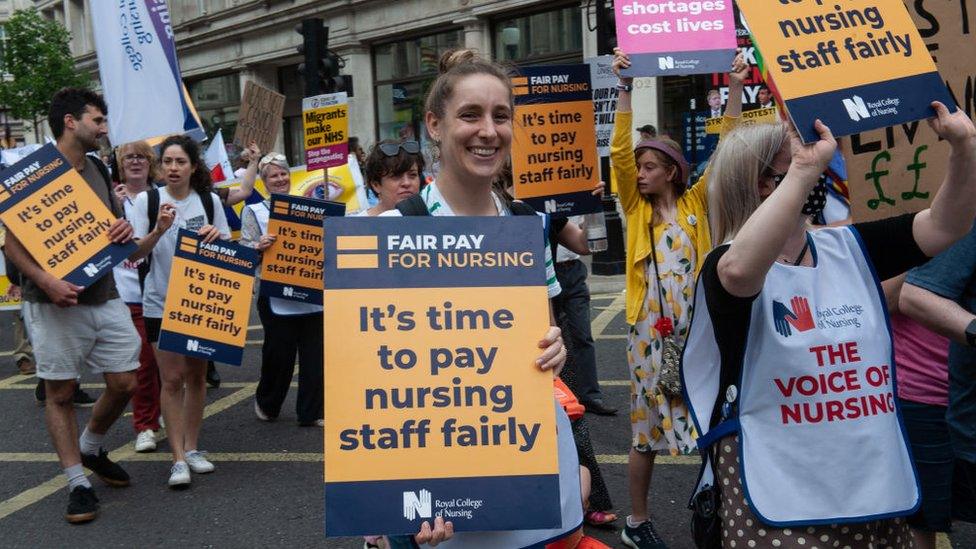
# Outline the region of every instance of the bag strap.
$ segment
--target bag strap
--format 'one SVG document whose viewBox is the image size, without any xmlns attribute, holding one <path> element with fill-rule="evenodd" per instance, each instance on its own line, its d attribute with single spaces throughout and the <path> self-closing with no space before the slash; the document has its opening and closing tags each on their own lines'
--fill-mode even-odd
<svg viewBox="0 0 976 549">
<path fill-rule="evenodd" d="M 213 196 L 210 191 L 198 193 L 201 200 L 206 215 L 207 223 L 212 225 L 214 221 L 214 215 L 215 207 L 213 199 Z"/>
<path fill-rule="evenodd" d="M 663 286 L 661 277 L 660 277 L 658 264 L 656 260 L 656 244 L 653 225 L 651 225 L 651 256 L 655 274 L 657 290 L 659 298 L 661 316 L 664 316 L 665 301 L 663 293 Z M 673 329 L 677 330 L 677 319 L 673 319 L 673 315 L 669 315 L 672 319 Z"/>
<path fill-rule="evenodd" d="M 159 210 L 160 202 L 160 196 L 159 189 L 155 187 L 147 190 L 147 202 L 148 232 L 152 232 L 155 228 Z"/>
<path fill-rule="evenodd" d="M 430 213 L 422 197 L 418 193 L 397 203 L 396 208 L 404 216 L 430 216 Z"/>
</svg>

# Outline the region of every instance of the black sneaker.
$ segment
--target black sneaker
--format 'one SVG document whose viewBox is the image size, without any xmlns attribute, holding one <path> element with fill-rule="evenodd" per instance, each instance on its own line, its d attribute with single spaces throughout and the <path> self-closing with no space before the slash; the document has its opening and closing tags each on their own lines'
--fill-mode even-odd
<svg viewBox="0 0 976 549">
<path fill-rule="evenodd" d="M 663 540 L 657 533 L 650 520 L 646 520 L 635 527 L 631 527 L 627 523 L 621 533 L 621 541 L 628 547 L 635 549 L 667 549 L 667 546 Z"/>
<path fill-rule="evenodd" d="M 95 404 L 96 400 L 80 387 L 80 385 L 76 384 L 73 399 L 74 406 L 79 407 L 91 407 Z"/>
<path fill-rule="evenodd" d="M 119 487 L 124 487 L 130 485 L 130 478 L 124 469 L 109 459 L 106 451 L 101 447 L 97 456 L 93 454 L 81 454 L 82 465 L 90 470 L 100 477 L 104 482 L 112 486 Z"/>
<path fill-rule="evenodd" d="M 92 521 L 96 518 L 98 509 L 98 499 L 91 487 L 79 486 L 70 492 L 69 497 L 69 503 L 65 514 L 65 518 L 69 523 L 76 524 Z"/>
<path fill-rule="evenodd" d="M 45 381 L 42 379 L 38 379 L 37 385 L 36 385 L 34 393 L 35 400 L 38 406 L 44 406 L 46 398 L 46 392 Z"/>
<path fill-rule="evenodd" d="M 215 388 L 219 388 L 221 381 L 220 375 L 216 369 L 214 361 L 208 361 L 206 376 L 206 382 L 210 387 Z"/>
</svg>

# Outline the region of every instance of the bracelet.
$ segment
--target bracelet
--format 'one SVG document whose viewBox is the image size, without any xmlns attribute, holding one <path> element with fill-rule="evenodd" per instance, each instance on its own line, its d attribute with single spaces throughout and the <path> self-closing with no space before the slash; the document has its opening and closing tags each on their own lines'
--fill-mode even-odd
<svg viewBox="0 0 976 549">
<path fill-rule="evenodd" d="M 630 92 L 633 90 L 633 86 L 629 84 L 626 84 L 620 81 L 618 81 L 618 82 L 615 86 L 616 89 L 620 91 Z"/>
</svg>

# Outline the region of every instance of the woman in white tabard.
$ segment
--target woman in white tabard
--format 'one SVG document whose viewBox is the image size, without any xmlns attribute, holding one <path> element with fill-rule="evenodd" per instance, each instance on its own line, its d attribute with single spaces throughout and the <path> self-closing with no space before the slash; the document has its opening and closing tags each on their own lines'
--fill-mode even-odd
<svg viewBox="0 0 976 549">
<path fill-rule="evenodd" d="M 150 452 L 156 449 L 155 433 L 160 427 L 160 385 L 159 372 L 152 346 L 147 339 L 143 316 L 142 293 L 140 270 L 146 259 L 136 261 L 124 260 L 112 270 L 120 296 L 129 308 L 134 325 L 142 340 L 142 348 L 139 358 L 139 367 L 136 373 L 137 384 L 131 399 L 133 427 L 136 433 L 135 452 Z M 115 187 L 116 196 L 124 209 L 125 217 L 131 220 L 134 215 L 134 204 L 137 196 L 150 188 L 156 188 L 155 182 L 159 177 L 159 169 L 154 151 L 144 140 L 120 145 L 116 153 L 120 184 Z"/>
<path fill-rule="evenodd" d="M 450 216 L 506 216 L 515 214 L 516 203 L 510 205 L 493 191 L 493 183 L 510 156 L 513 131 L 513 96 L 509 75 L 498 65 L 482 58 L 470 49 L 445 52 L 440 61 L 440 74 L 431 86 L 426 101 L 426 125 L 428 133 L 439 149 L 440 167 L 436 180 L 424 187 L 418 195 L 398 203 L 397 208 L 381 214 L 385 216 L 411 215 Z M 579 467 L 569 419 L 555 400 L 557 419 L 560 490 L 562 527 L 549 530 L 537 530 L 463 533 L 453 534 L 453 525 L 438 516 L 432 526 L 426 521 L 420 532 L 410 539 L 406 536 L 390 536 L 393 547 L 409 546 L 413 543 L 435 545 L 443 542 L 449 547 L 462 547 L 466 549 L 511 548 L 534 546 L 558 540 L 577 532 L 583 521 L 581 501 Z M 558 327 L 550 326 L 540 342 L 541 356 L 535 361 L 539 368 L 556 372 L 565 364 L 566 352 Z M 549 249 L 546 245 L 545 256 L 550 298 L 559 293 Z M 545 220 L 540 219 L 539 230 L 545 231 Z"/>
<path fill-rule="evenodd" d="M 296 354 L 299 362 L 299 375 L 296 414 L 299 426 L 322 426 L 323 410 L 323 331 L 322 306 L 278 298 L 258 297 L 257 306 L 264 332 L 261 373 L 255 396 L 254 413 L 261 421 L 272 421 L 278 417 L 293 377 Z M 242 213 L 241 243 L 262 253 L 275 242 L 277 236 L 268 234 L 267 230 L 270 212 L 270 198 L 261 202 L 246 206 Z M 275 194 L 288 194 L 291 187 L 290 171 L 285 156 L 279 153 L 271 153 L 261 158 L 258 168 L 269 192 Z"/>
<path fill-rule="evenodd" d="M 171 136 L 161 143 L 161 166 L 165 186 L 139 194 L 135 201 L 131 221 L 137 238 L 159 239 L 152 249 L 150 270 L 145 280 L 143 296 L 143 312 L 148 340 L 153 343 L 158 342 L 164 303 L 179 229 L 195 230 L 207 242 L 230 238 L 230 230 L 218 196 L 212 192 L 210 175 L 200 156 L 198 144 L 186 136 Z M 198 448 L 198 440 L 203 418 L 207 361 L 163 350 L 155 349 L 161 379 L 161 407 L 173 456 L 173 460 L 168 485 L 175 488 L 190 486 L 190 473 L 210 473 L 215 467 Z M 158 193 L 159 221 L 151 229 L 148 217 L 149 193 Z"/>
<path fill-rule="evenodd" d="M 378 201 L 375 205 L 356 213 L 355 216 L 376 216 L 395 208 L 397 203 L 418 193 L 423 180 L 424 162 L 418 141 L 383 140 L 373 146 L 366 158 L 364 168 L 367 189 L 377 197 Z"/>
<path fill-rule="evenodd" d="M 823 174 L 837 147 L 829 129 L 817 120 L 818 141 L 803 145 L 794 129 L 776 124 L 737 128 L 723 140 L 712 159 L 710 205 L 713 241 L 721 244 L 706 257 L 696 288 L 696 307 L 683 359 L 683 379 L 700 436 L 698 446 L 711 462 L 699 481 L 697 498 L 717 496 L 723 547 L 912 547 L 912 536 L 903 518 L 918 506 L 920 495 L 896 401 L 894 363 L 884 298 L 878 280 L 892 278 L 938 253 L 969 231 L 976 213 L 976 130 L 966 114 L 932 103 L 937 116 L 929 125 L 952 146 L 946 177 L 929 210 L 846 227 L 811 230 L 807 220 L 823 208 L 826 196 Z"/>
</svg>

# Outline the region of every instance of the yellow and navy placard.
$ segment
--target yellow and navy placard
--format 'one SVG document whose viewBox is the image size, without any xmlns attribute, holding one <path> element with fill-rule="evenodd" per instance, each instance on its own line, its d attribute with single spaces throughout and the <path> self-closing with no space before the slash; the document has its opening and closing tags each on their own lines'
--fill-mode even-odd
<svg viewBox="0 0 976 549">
<path fill-rule="evenodd" d="M 54 276 L 80 286 L 88 286 L 103 276 L 111 274 L 112 268 L 136 250 L 136 243 L 116 244 L 111 242 L 108 235 L 109 229 L 116 219 L 83 178 L 53 144 L 48 144 L 0 173 L 0 221 L 14 234 L 43 269 Z"/>
<path fill-rule="evenodd" d="M 429 217 L 371 217 L 325 218 L 325 243 L 325 527 L 327 536 L 348 536 L 380 532 L 402 534 L 417 532 L 422 522 L 440 516 L 453 522 L 456 531 L 479 531 L 552 528 L 561 524 L 552 373 L 540 371 L 534 363 L 540 352 L 537 343 L 549 326 L 543 236 L 538 219 L 531 217 Z"/>
<path fill-rule="evenodd" d="M 0 311 L 9 310 L 19 310 L 21 306 L 21 301 L 19 297 L 15 298 L 10 292 L 12 284 L 10 280 L 6 274 L 5 263 L 0 256 Z"/>
<path fill-rule="evenodd" d="M 771 124 L 779 122 L 778 111 L 778 107 L 770 107 L 768 108 L 755 109 L 742 112 L 737 123 L 738 126 L 752 125 L 757 124 Z M 706 133 L 710 135 L 716 135 L 721 133 L 725 118 L 722 116 L 707 119 L 705 122 Z"/>
<path fill-rule="evenodd" d="M 173 260 L 164 308 L 158 347 L 163 350 L 240 366 L 245 344 L 257 256 L 253 249 L 224 240 L 205 243 L 193 232 L 181 229 L 178 234 L 178 243 Z"/>
<path fill-rule="evenodd" d="M 322 304 L 322 275 L 323 259 L 322 226 L 324 217 L 343 216 L 346 208 L 345 204 L 287 195 L 273 194 L 271 200 L 271 209 L 268 226 L 268 234 L 277 236 L 276 241 L 263 253 L 261 272 L 260 295 L 314 304 Z"/>
<path fill-rule="evenodd" d="M 512 78 L 515 101 L 514 124 L 514 143 L 511 154 L 515 197 L 533 206 L 536 210 L 560 217 L 602 211 L 601 198 L 591 194 L 600 178 L 589 64 L 573 65 L 553 65 L 526 67 L 521 69 L 521 75 Z"/>
<path fill-rule="evenodd" d="M 307 169 L 312 170 L 323 169 L 346 164 L 348 152 L 348 100 L 345 92 L 303 98 L 303 125 L 305 158 Z"/>
<path fill-rule="evenodd" d="M 769 0 L 738 0 L 737 4 L 748 23 L 776 89 L 804 142 L 817 141 L 814 123 L 817 117 L 830 127 L 835 136 L 848 135 L 934 116 L 930 103 L 937 99 L 954 111 L 955 105 L 903 1 L 847 0 L 843 3 L 818 0 L 797 0 L 773 2 Z"/>
</svg>

